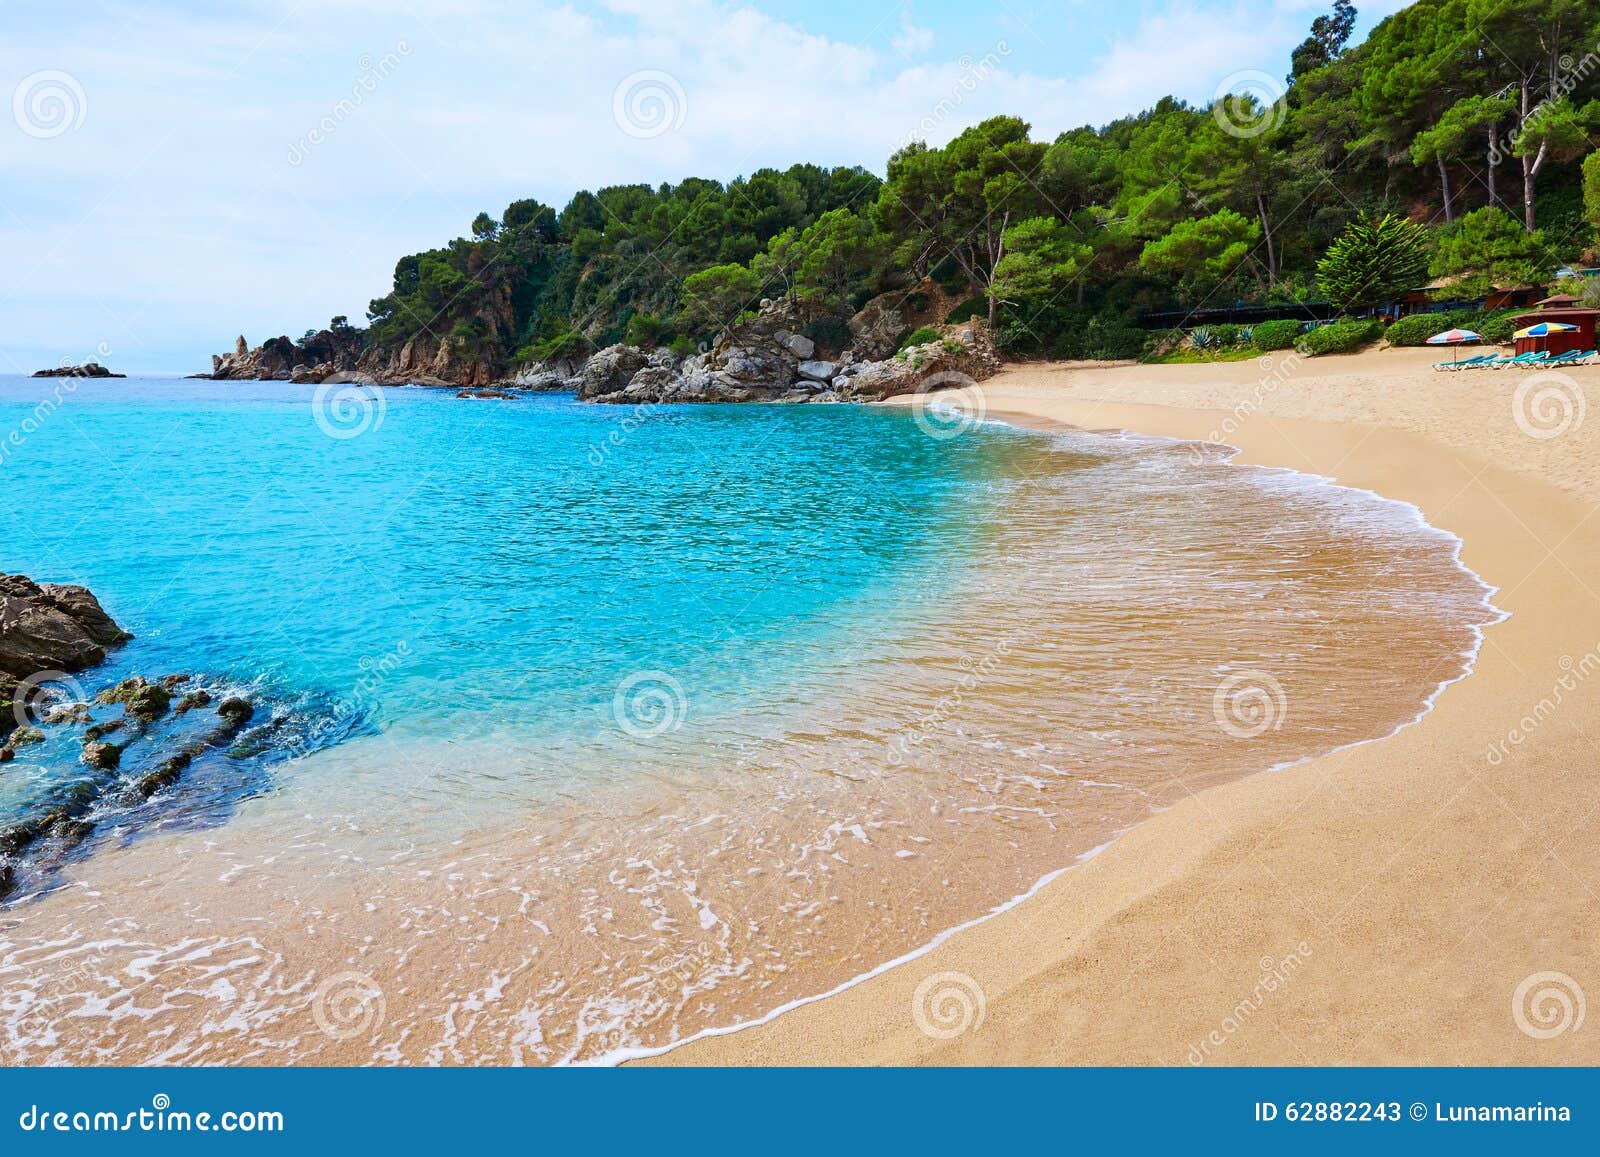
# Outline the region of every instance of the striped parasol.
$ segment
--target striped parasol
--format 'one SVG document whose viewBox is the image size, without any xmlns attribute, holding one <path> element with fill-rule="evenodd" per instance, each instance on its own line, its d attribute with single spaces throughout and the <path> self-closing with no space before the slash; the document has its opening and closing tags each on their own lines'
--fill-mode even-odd
<svg viewBox="0 0 1600 1157">
<path fill-rule="evenodd" d="M 1557 333 L 1574 332 L 1579 328 L 1575 325 L 1557 322 L 1542 322 L 1515 332 L 1514 337 L 1520 339 L 1524 338 L 1545 337 Z"/>
<path fill-rule="evenodd" d="M 1428 345 L 1457 345 L 1481 340 L 1481 335 L 1473 331 L 1461 329 L 1452 329 L 1433 335 L 1426 340 Z M 1451 361 L 1455 360 L 1454 350 Z"/>
</svg>

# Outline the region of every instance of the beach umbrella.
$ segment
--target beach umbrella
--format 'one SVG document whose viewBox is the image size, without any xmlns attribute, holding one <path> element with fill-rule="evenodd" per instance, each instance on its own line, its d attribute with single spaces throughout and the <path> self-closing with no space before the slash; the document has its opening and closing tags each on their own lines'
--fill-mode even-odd
<svg viewBox="0 0 1600 1157">
<path fill-rule="evenodd" d="M 1520 339 L 1524 338 L 1545 337 L 1552 334 L 1577 331 L 1578 327 L 1570 324 L 1555 322 L 1542 322 L 1515 332 L 1514 337 Z"/>
<path fill-rule="evenodd" d="M 1457 345 L 1481 340 L 1481 335 L 1473 331 L 1460 329 L 1451 329 L 1432 336 L 1427 339 L 1427 344 L 1434 345 Z M 1455 361 L 1455 354 L 1453 349 L 1452 360 Z"/>
</svg>

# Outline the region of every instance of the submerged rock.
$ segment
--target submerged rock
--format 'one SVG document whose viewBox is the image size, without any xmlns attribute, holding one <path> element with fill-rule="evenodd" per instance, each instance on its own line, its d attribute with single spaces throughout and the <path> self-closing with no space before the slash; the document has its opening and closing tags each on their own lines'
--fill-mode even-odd
<svg viewBox="0 0 1600 1157">
<path fill-rule="evenodd" d="M 163 685 L 150 683 L 140 676 L 134 675 L 113 687 L 102 691 L 96 697 L 97 702 L 108 704 L 122 703 L 128 716 L 147 722 L 153 721 L 166 713 L 170 706 L 171 692 Z"/>
<path fill-rule="evenodd" d="M 84 742 L 81 759 L 84 764 L 103 770 L 114 770 L 119 766 L 123 748 L 117 745 L 100 741 Z"/>
<path fill-rule="evenodd" d="M 210 693 L 202 688 L 187 693 L 183 696 L 174 708 L 174 713 L 180 715 L 184 714 L 193 709 L 211 705 L 212 697 Z"/>
<path fill-rule="evenodd" d="M 44 718 L 45 723 L 51 725 L 58 725 L 64 723 L 93 723 L 93 718 L 86 703 L 73 703 L 56 707 L 47 712 Z"/>
<path fill-rule="evenodd" d="M 149 798 L 165 787 L 175 783 L 192 761 L 192 755 L 186 750 L 165 760 L 153 771 L 142 777 L 135 785 L 135 789 L 143 798 Z"/>
</svg>

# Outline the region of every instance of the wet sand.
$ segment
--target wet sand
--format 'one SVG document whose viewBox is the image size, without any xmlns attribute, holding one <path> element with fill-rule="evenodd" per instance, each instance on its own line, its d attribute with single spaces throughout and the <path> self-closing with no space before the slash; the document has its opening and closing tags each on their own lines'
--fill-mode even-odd
<svg viewBox="0 0 1600 1157">
<path fill-rule="evenodd" d="M 1600 1062 L 1600 1031 L 1582 1021 L 1587 994 L 1600 993 L 1600 844 L 1593 838 L 1600 808 L 1600 528 L 1600 368 L 1578 368 L 1563 376 L 1431 372 L 1432 351 L 1381 351 L 1348 357 L 1163 367 L 1014 367 L 981 387 L 988 417 L 1231 442 L 1247 461 L 1316 473 L 1419 506 L 1430 523 L 1464 538 L 1463 562 L 1500 589 L 1494 601 L 1512 617 L 1489 628 L 1474 673 L 1442 691 L 1432 712 L 1394 736 L 1198 792 L 1129 832 L 1019 905 L 952 936 L 937 948 L 829 998 L 734 1034 L 694 1042 L 657 1059 L 660 1064 L 916 1064 L 1564 1064 Z"/>
</svg>

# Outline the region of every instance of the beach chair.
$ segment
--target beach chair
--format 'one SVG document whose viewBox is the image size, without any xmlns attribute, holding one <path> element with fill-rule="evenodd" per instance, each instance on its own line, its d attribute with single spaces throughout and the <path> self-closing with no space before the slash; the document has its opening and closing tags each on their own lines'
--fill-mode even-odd
<svg viewBox="0 0 1600 1157">
<path fill-rule="evenodd" d="M 1487 368 L 1500 369 L 1511 367 L 1524 367 L 1538 364 L 1549 360 L 1550 356 L 1549 351 L 1537 351 L 1514 356 L 1497 362 Z"/>
<path fill-rule="evenodd" d="M 1436 370 L 1452 371 L 1479 366 L 1498 359 L 1499 355 L 1495 354 L 1480 354 L 1467 359 L 1448 362 L 1437 363 L 1432 367 Z"/>
</svg>

